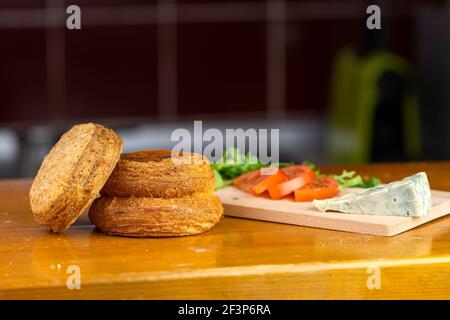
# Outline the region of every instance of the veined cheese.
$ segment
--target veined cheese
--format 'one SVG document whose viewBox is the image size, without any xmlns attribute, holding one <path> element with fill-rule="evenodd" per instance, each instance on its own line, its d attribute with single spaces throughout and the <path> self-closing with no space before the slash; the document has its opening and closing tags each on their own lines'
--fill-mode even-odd
<svg viewBox="0 0 450 320">
<path fill-rule="evenodd" d="M 412 217 L 419 216 L 426 216 L 432 207 L 431 192 L 427 176 L 425 172 L 421 172 L 397 181 L 360 192 L 352 193 L 326 200 L 314 200 L 313 203 L 320 211 L 338 211 L 343 213 L 376 215 L 399 216 L 408 216 Z"/>
</svg>

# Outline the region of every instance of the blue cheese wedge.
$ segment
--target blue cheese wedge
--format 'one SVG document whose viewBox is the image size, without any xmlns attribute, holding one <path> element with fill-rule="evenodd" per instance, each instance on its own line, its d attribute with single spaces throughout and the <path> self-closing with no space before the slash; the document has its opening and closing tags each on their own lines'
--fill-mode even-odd
<svg viewBox="0 0 450 320">
<path fill-rule="evenodd" d="M 352 193 L 326 200 L 314 200 L 313 202 L 317 209 L 321 211 L 336 211 L 344 213 L 357 214 L 395 216 L 400 216 L 419 217 L 426 216 L 432 207 L 431 192 L 427 176 L 425 172 L 421 172 L 397 181 L 360 192 Z"/>
</svg>

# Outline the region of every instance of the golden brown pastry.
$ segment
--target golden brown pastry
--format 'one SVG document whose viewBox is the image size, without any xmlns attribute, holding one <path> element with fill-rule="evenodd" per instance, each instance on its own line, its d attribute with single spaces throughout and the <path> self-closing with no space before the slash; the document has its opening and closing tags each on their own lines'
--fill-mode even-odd
<svg viewBox="0 0 450 320">
<path fill-rule="evenodd" d="M 49 226 L 53 232 L 60 232 L 66 230 L 91 204 L 99 195 L 101 189 L 110 175 L 119 159 L 122 148 L 122 140 L 111 130 L 96 124 L 89 123 L 76 125 L 61 137 L 45 158 L 34 180 L 30 190 L 30 205 L 35 219 L 38 223 Z"/>
<path fill-rule="evenodd" d="M 179 153 L 172 155 L 171 150 L 151 150 L 149 151 L 141 151 L 122 155 L 121 159 L 105 185 L 101 191 L 102 196 L 115 197 L 157 197 L 170 198 L 186 196 L 198 192 L 213 192 L 215 180 L 207 158 L 195 153 Z"/>
<path fill-rule="evenodd" d="M 197 194 L 178 198 L 139 198 L 131 197 L 127 198 L 109 197 L 102 197 L 96 200 L 91 207 L 89 212 L 89 216 L 93 224 L 102 231 L 108 234 L 137 237 L 160 237 L 192 235 L 207 231 L 220 221 L 223 214 L 223 208 L 219 199 L 216 195 L 208 193 L 195 193 Z"/>
</svg>

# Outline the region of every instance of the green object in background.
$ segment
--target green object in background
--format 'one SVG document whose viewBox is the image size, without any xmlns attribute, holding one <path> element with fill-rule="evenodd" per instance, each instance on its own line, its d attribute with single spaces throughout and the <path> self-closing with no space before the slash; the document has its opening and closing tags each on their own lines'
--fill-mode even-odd
<svg viewBox="0 0 450 320">
<path fill-rule="evenodd" d="M 384 73 L 392 72 L 404 79 L 411 79 L 411 70 L 407 63 L 400 58 L 390 53 L 382 51 L 375 51 L 370 54 L 361 56 L 349 49 L 344 49 L 339 54 L 336 61 L 332 82 L 330 120 L 330 128 L 328 142 L 329 157 L 333 162 L 342 164 L 365 163 L 370 161 L 371 149 L 374 133 L 375 114 L 377 105 L 380 99 L 379 80 Z M 402 98 L 402 110 L 404 153 L 409 159 L 420 157 L 421 149 L 419 115 L 417 99 L 409 89 Z"/>
</svg>

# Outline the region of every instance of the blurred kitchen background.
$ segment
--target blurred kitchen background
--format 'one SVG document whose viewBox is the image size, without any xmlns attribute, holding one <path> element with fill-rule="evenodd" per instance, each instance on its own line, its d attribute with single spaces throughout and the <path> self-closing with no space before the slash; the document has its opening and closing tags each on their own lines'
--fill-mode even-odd
<svg viewBox="0 0 450 320">
<path fill-rule="evenodd" d="M 34 175 L 43 157 L 63 132 L 76 122 L 98 122 L 116 129 L 124 139 L 126 152 L 142 149 L 171 148 L 170 134 L 174 128 L 193 128 L 193 120 L 203 120 L 203 128 L 280 128 L 280 160 L 297 161 L 309 160 L 321 164 L 450 159 L 450 0 L 387 1 L 337 0 L 141 0 L 0 0 L 0 177 L 28 177 Z M 66 7 L 73 4 L 81 7 L 81 30 L 67 30 L 66 25 Z M 368 30 L 366 8 L 372 4 L 381 6 L 382 30 Z"/>
</svg>

